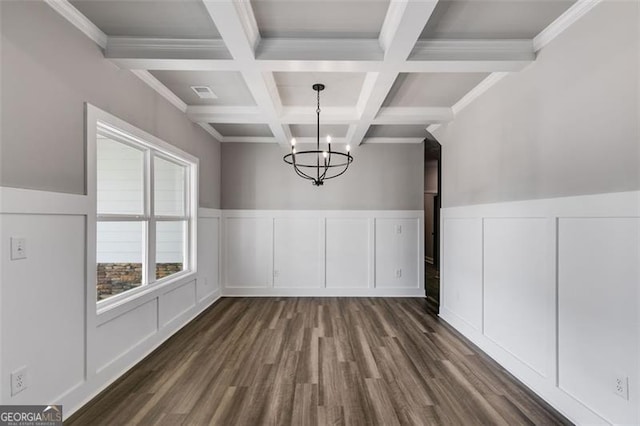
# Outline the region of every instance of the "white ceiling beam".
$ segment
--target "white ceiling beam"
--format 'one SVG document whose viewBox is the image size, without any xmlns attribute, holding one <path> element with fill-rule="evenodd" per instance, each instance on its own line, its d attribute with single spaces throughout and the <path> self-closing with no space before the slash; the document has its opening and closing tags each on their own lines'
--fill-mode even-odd
<svg viewBox="0 0 640 426">
<path fill-rule="evenodd" d="M 321 116 L 320 118 L 321 124 L 351 124 L 357 122 L 360 116 L 356 108 L 352 107 L 321 107 Z M 317 118 L 315 108 L 309 107 L 282 107 L 280 118 L 281 122 L 289 124 L 316 124 Z"/>
<path fill-rule="evenodd" d="M 277 89 L 271 73 L 264 73 L 255 66 L 255 49 L 260 40 L 256 21 L 248 1 L 220 0 L 205 0 L 204 5 L 241 72 L 246 83 L 274 136 L 282 146 L 288 146 L 291 135 L 288 125 L 282 125 L 278 120 L 279 110 L 281 106 Z"/>
<path fill-rule="evenodd" d="M 259 47 L 258 57 L 252 60 L 254 69 L 264 72 L 324 72 L 379 72 L 386 68 L 382 50 L 376 40 L 290 39 L 261 39 Z M 532 40 L 438 40 L 434 41 L 418 41 L 408 61 L 398 61 L 396 65 L 398 72 L 489 72 L 516 71 L 531 63 L 535 59 Z M 223 41 L 218 39 L 199 40 L 195 39 L 162 39 L 119 37 L 107 37 L 105 56 L 123 68 L 132 69 L 214 71 L 242 70 L 243 66 L 234 62 Z M 259 49 L 268 49 L 261 53 Z"/>
<path fill-rule="evenodd" d="M 372 137 L 364 139 L 363 143 L 370 144 L 376 143 L 381 144 L 418 144 L 424 142 L 424 137 L 415 138 L 397 137 Z"/>
<path fill-rule="evenodd" d="M 372 122 L 375 125 L 422 125 L 446 122 L 453 120 L 454 114 L 452 108 L 446 107 L 382 107 Z"/>
<path fill-rule="evenodd" d="M 532 40 L 419 40 L 416 43 L 408 59 L 410 61 L 493 61 L 533 61 L 535 57 Z"/>
<path fill-rule="evenodd" d="M 195 122 L 244 124 L 251 123 L 261 123 L 266 124 L 265 117 L 262 113 L 261 109 L 257 107 L 214 106 L 187 106 L 186 113 L 189 119 Z"/>
<path fill-rule="evenodd" d="M 452 108 L 446 107 L 382 107 L 370 124 L 408 125 L 440 123 L 452 121 L 454 114 Z M 195 122 L 245 124 L 267 124 L 264 116 L 259 107 L 225 106 L 186 106 L 185 112 L 190 119 Z M 329 124 L 336 125 L 356 125 L 360 120 L 360 115 L 357 109 L 353 107 L 323 107 L 321 114 L 321 125 Z M 308 107 L 282 107 L 278 116 L 278 122 L 289 125 L 294 124 L 316 125 L 316 113 Z"/>
<path fill-rule="evenodd" d="M 383 59 L 384 53 L 375 39 L 298 39 L 268 38 L 261 41 L 256 52 L 256 59 L 260 60 L 315 61 L 363 61 L 379 61 Z"/>
<path fill-rule="evenodd" d="M 360 121 L 348 133 L 350 145 L 358 145 L 362 142 L 367 131 L 392 87 L 400 71 L 399 66 L 406 61 L 421 33 L 425 24 L 429 19 L 435 8 L 437 1 L 408 0 L 398 0 L 391 2 L 380 33 L 379 42 L 384 51 L 384 66 L 380 72 L 368 73 L 358 102 L 361 113 Z"/>
<path fill-rule="evenodd" d="M 296 137 L 296 142 L 298 147 L 298 144 L 305 145 L 316 145 L 317 142 L 316 137 Z M 346 137 L 332 137 L 331 145 L 343 145 L 347 143 Z M 320 142 L 322 147 L 326 146 L 326 141 L 321 135 Z"/>
<path fill-rule="evenodd" d="M 130 37 L 118 37 L 108 36 L 104 55 L 108 58 L 114 58 L 161 59 L 228 60 L 232 58 L 223 41 L 219 39 L 178 39 L 156 38 Z"/>
<path fill-rule="evenodd" d="M 274 137 L 256 137 L 234 136 L 226 136 L 220 141 L 223 143 L 278 143 L 277 139 Z"/>
</svg>

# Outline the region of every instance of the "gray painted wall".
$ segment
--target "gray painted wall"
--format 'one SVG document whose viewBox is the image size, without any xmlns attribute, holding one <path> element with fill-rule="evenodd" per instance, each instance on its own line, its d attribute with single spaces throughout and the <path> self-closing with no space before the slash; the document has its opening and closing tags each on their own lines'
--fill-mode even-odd
<svg viewBox="0 0 640 426">
<path fill-rule="evenodd" d="M 84 190 L 84 101 L 88 102 L 200 158 L 200 205 L 204 207 L 220 208 L 220 144 L 130 72 L 119 68 L 104 59 L 99 47 L 43 2 L 27 1 L 13 2 L 1 1 L 1 120 L 0 185 L 4 186 L 83 194 Z"/>
<path fill-rule="evenodd" d="M 604 2 L 593 9 L 541 51 L 535 64 L 520 72 L 506 77 L 461 112 L 452 123 L 435 131 L 434 135 L 443 145 L 443 207 L 484 203 L 635 190 L 640 189 L 640 136 L 639 132 L 640 72 L 640 53 L 639 2 Z"/>
<path fill-rule="evenodd" d="M 282 157 L 287 151 L 274 144 L 232 143 L 222 145 L 222 209 L 290 209 L 303 210 L 307 209 L 400 210 L 423 210 L 423 179 L 424 165 L 422 144 L 380 144 L 362 145 L 353 149 L 355 160 L 345 175 L 333 180 L 326 181 L 323 187 L 314 187 L 310 182 L 298 177 L 291 167 L 283 162 Z"/>
</svg>

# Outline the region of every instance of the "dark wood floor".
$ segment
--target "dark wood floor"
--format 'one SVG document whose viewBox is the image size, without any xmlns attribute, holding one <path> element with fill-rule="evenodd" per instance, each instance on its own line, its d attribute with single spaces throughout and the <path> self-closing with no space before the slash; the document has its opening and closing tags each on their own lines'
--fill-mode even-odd
<svg viewBox="0 0 640 426">
<path fill-rule="evenodd" d="M 122 424 L 306 425 L 345 424 L 349 425 L 446 424 L 464 425 L 487 424 L 567 424 L 565 420 L 485 356 L 467 343 L 433 314 L 424 299 L 322 298 L 224 298 L 168 341 L 66 422 L 73 425 Z"/>
</svg>

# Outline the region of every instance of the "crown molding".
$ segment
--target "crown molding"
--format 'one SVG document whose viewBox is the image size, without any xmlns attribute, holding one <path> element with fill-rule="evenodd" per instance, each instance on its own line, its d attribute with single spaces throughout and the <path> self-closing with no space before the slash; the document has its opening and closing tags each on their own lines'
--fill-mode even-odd
<svg viewBox="0 0 640 426">
<path fill-rule="evenodd" d="M 183 101 L 162 83 L 153 76 L 149 71 L 145 70 L 131 70 L 131 72 L 139 78 L 172 104 L 182 112 L 186 112 L 187 108 L 187 104 Z"/>
<path fill-rule="evenodd" d="M 533 39 L 533 47 L 535 52 L 537 52 L 543 48 L 582 17 L 596 6 L 602 2 L 602 0 L 578 0 L 574 4 L 542 31 Z"/>
<path fill-rule="evenodd" d="M 213 137 L 219 142 L 223 142 L 224 137 L 208 123 L 204 122 L 203 122 L 196 123 L 203 128 L 207 133 Z"/>
<path fill-rule="evenodd" d="M 67 0 L 43 0 L 47 4 L 87 36 L 102 48 L 106 48 L 108 36 L 103 32 L 92 22 L 79 11 Z"/>
</svg>

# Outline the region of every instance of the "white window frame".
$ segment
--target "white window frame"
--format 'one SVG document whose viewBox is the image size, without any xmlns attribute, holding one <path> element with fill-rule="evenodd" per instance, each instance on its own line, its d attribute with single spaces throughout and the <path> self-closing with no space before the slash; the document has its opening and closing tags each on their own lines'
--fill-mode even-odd
<svg viewBox="0 0 640 426">
<path fill-rule="evenodd" d="M 168 291 L 167 287 L 176 287 L 196 278 L 197 268 L 198 159 L 166 142 L 94 106 L 86 104 L 86 142 L 87 168 L 86 191 L 90 204 L 90 210 L 87 221 L 87 303 L 89 307 L 92 301 L 98 317 L 122 306 L 125 310 L 130 303 L 139 302 L 155 296 L 158 291 Z M 144 151 L 144 201 L 143 214 L 97 214 L 97 142 L 98 134 L 103 134 L 118 142 Z M 140 286 L 97 302 L 97 222 L 116 222 L 114 221 L 143 222 L 146 228 L 143 249 L 143 281 Z M 184 216 L 156 216 L 154 210 L 154 156 L 185 167 L 185 197 Z M 168 221 L 186 221 L 187 227 L 184 240 L 184 270 L 156 280 L 156 223 Z"/>
</svg>

